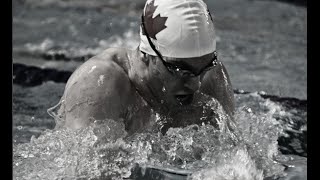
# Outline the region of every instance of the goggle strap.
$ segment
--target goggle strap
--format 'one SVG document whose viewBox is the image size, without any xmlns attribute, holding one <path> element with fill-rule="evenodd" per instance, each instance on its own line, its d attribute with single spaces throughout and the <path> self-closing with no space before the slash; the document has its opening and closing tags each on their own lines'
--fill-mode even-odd
<svg viewBox="0 0 320 180">
<path fill-rule="evenodd" d="M 147 39 L 149 43 L 149 44 L 155 53 L 160 57 L 162 61 L 164 61 L 161 54 L 159 54 L 161 53 L 157 51 L 148 34 L 145 27 L 144 22 L 143 14 L 142 13 L 141 20 L 142 18 L 142 23 L 143 31 L 145 32 Z"/>
</svg>

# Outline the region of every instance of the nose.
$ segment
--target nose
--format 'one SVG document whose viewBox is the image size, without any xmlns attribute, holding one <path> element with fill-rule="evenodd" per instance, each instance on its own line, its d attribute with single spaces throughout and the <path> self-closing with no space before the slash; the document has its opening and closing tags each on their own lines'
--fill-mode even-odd
<svg viewBox="0 0 320 180">
<path fill-rule="evenodd" d="M 200 87 L 200 78 L 198 77 L 187 77 L 189 78 L 185 78 L 184 77 L 183 82 L 184 87 L 189 89 L 193 91 L 193 92 L 197 91 Z"/>
</svg>

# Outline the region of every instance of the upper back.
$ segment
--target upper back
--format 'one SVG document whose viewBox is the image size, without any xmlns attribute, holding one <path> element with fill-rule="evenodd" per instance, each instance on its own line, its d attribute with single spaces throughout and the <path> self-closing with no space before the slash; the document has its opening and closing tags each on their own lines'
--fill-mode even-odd
<svg viewBox="0 0 320 180">
<path fill-rule="evenodd" d="M 108 118 L 117 119 L 126 111 L 126 107 L 133 101 L 131 97 L 136 92 L 132 86 L 128 76 L 128 66 L 127 51 L 124 49 L 108 49 L 98 55 L 93 57 L 78 67 L 69 79 L 66 85 L 63 97 L 65 102 L 66 120 L 67 126 L 74 127 L 81 127 L 85 124 L 87 124 L 89 118 L 100 119 L 104 119 Z"/>
<path fill-rule="evenodd" d="M 118 78 L 122 76 L 126 76 L 127 72 L 127 69 L 125 55 L 126 54 L 125 50 L 112 48 L 113 49 L 108 49 L 86 61 L 75 70 L 68 80 L 68 81 L 65 88 L 66 92 L 70 86 L 76 84 L 74 83 L 78 83 L 80 79 L 82 79 L 81 83 L 88 82 L 92 80 L 101 76 L 108 77 L 109 79 L 113 78 L 114 79 Z M 97 85 L 99 86 L 98 82 Z"/>
</svg>

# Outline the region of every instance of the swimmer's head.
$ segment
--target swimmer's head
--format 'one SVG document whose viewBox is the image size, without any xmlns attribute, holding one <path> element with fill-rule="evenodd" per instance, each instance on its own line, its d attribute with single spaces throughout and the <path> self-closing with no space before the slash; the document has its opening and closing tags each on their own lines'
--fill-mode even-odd
<svg viewBox="0 0 320 180">
<path fill-rule="evenodd" d="M 140 35 L 141 39 L 139 49 L 144 54 L 144 58 L 152 62 L 147 64 L 149 69 L 148 74 L 149 81 L 148 85 L 152 92 L 153 96 L 167 107 L 173 108 L 180 107 L 176 105 L 187 105 L 192 104 L 194 94 L 200 87 L 200 75 L 214 67 L 216 64 L 217 57 L 215 52 L 216 48 L 215 30 L 213 25 L 213 21 L 205 3 L 201 0 L 147 0 L 141 19 L 142 21 L 140 31 Z"/>
<path fill-rule="evenodd" d="M 204 56 L 214 52 L 216 49 L 216 45 L 215 30 L 213 24 L 212 18 L 205 3 L 201 0 L 147 0 L 143 11 L 140 32 L 140 41 L 139 50 L 150 55 L 174 58 L 191 58 Z"/>
</svg>

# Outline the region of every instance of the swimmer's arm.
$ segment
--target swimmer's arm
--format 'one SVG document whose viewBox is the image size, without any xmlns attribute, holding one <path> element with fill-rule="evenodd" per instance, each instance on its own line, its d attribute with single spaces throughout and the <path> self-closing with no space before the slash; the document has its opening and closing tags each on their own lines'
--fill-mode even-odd
<svg viewBox="0 0 320 180">
<path fill-rule="evenodd" d="M 201 88 L 201 92 L 202 92 L 211 96 L 217 99 L 224 109 L 228 115 L 233 116 L 235 109 L 234 99 L 234 95 L 232 85 L 228 74 L 222 62 L 219 62 L 218 65 L 211 70 L 206 73 L 202 78 Z"/>
</svg>

